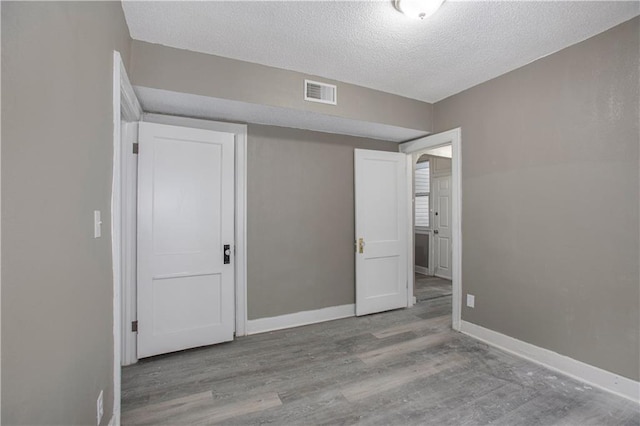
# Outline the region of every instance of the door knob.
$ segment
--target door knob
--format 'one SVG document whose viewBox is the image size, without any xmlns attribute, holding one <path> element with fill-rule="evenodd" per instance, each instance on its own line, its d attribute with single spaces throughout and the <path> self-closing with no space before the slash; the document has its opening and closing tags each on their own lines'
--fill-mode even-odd
<svg viewBox="0 0 640 426">
<path fill-rule="evenodd" d="M 223 247 L 223 264 L 230 264 L 230 254 L 231 256 L 230 246 L 229 244 L 225 244 Z"/>
<path fill-rule="evenodd" d="M 439 234 L 439 230 L 434 230 L 433 233 L 435 234 Z"/>
</svg>

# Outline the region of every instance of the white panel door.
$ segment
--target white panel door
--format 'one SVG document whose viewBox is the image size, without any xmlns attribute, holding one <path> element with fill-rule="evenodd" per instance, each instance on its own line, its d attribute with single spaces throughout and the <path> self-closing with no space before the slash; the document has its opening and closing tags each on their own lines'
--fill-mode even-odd
<svg viewBox="0 0 640 426">
<path fill-rule="evenodd" d="M 356 274 L 356 315 L 364 315 L 403 307 L 407 307 L 407 289 L 408 255 L 407 250 L 408 220 L 406 155 L 399 153 L 355 149 L 355 156 Z"/>
<path fill-rule="evenodd" d="M 434 250 L 434 275 L 444 278 L 451 279 L 452 275 L 452 249 L 451 245 L 452 239 L 451 223 L 452 213 L 451 209 L 452 205 L 451 192 L 451 176 L 443 176 L 433 178 L 433 228 Z"/>
<path fill-rule="evenodd" d="M 233 340 L 234 326 L 234 268 L 232 255 L 234 230 L 234 134 L 141 122 L 139 129 L 138 190 L 138 278 L 137 282 L 138 342 L 138 358 Z M 228 259 L 224 259 L 224 245 L 229 245 Z"/>
</svg>

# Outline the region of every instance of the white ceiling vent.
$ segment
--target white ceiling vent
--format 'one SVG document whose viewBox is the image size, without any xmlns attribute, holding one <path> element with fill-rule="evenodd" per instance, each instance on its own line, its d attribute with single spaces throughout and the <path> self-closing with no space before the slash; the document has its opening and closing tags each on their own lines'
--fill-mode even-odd
<svg viewBox="0 0 640 426">
<path fill-rule="evenodd" d="M 317 102 L 322 103 L 336 105 L 337 103 L 337 86 L 328 84 L 309 80 L 305 80 L 305 94 L 304 99 L 307 101 Z"/>
</svg>

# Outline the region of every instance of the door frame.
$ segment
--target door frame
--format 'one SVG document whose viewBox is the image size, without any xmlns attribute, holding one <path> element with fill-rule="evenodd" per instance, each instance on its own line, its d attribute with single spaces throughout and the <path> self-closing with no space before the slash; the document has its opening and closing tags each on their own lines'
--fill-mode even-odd
<svg viewBox="0 0 640 426">
<path fill-rule="evenodd" d="M 421 138 L 400 144 L 400 152 L 407 154 L 408 171 L 409 181 L 408 190 L 411 195 L 408 200 L 410 219 L 409 223 L 413 223 L 413 182 L 411 178 L 413 171 L 413 154 L 423 150 L 449 144 L 452 144 L 452 169 L 451 174 L 452 218 L 452 328 L 459 331 L 461 323 L 462 283 L 462 270 L 461 266 L 462 254 L 461 211 L 462 206 L 461 195 L 461 128 L 456 128 L 451 130 Z M 415 275 L 414 268 L 414 256 L 408 256 L 409 280 L 409 289 L 413 288 Z M 408 230 L 409 254 L 414 252 L 414 230 L 412 225 Z"/>
<path fill-rule="evenodd" d="M 121 378 L 121 363 L 126 337 L 122 332 L 123 323 L 124 302 L 121 292 L 126 294 L 122 289 L 127 283 L 127 276 L 126 271 L 130 264 L 124 248 L 129 242 L 129 236 L 123 233 L 127 229 L 126 219 L 127 191 L 123 190 L 127 184 L 125 170 L 123 166 L 123 146 L 126 138 L 122 137 L 122 121 L 131 122 L 138 122 L 142 116 L 142 109 L 128 78 L 120 52 L 113 50 L 113 77 L 112 88 L 113 110 L 113 164 L 111 206 L 111 234 L 113 285 L 113 395 L 114 399 L 112 417 L 109 424 L 120 424 Z M 135 263 L 135 253 L 133 258 Z"/>
<path fill-rule="evenodd" d="M 120 228 L 122 235 L 121 259 L 122 268 L 120 290 L 121 288 L 121 341 L 122 345 L 121 352 L 121 365 L 129 365 L 137 362 L 137 337 L 130 325 L 137 317 L 136 294 L 137 268 L 137 171 L 137 159 L 132 151 L 133 144 L 137 142 L 140 116 L 137 121 L 122 122 L 121 137 L 121 150 L 122 154 L 120 163 L 122 184 L 121 185 L 121 217 L 122 223 Z"/>
</svg>

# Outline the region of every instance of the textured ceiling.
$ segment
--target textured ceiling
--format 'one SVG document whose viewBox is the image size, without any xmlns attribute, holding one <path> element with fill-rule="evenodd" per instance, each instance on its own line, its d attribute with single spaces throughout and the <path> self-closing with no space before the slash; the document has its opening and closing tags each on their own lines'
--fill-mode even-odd
<svg viewBox="0 0 640 426">
<path fill-rule="evenodd" d="M 385 1 L 259 1 L 203 2 L 123 1 L 123 7 L 131 35 L 135 39 L 312 74 L 429 102 L 435 102 L 592 36 L 640 14 L 640 2 L 533 1 L 480 1 L 470 2 L 446 1 L 440 10 L 424 21 L 410 19 L 393 9 L 393 0 Z"/>
</svg>

